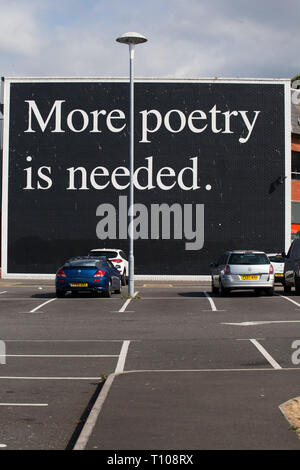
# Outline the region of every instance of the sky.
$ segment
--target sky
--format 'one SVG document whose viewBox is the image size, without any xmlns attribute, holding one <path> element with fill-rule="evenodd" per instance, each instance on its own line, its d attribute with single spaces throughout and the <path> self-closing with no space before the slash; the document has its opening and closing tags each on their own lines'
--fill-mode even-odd
<svg viewBox="0 0 300 470">
<path fill-rule="evenodd" d="M 300 73 L 299 37 L 300 33 L 300 0 L 113 0 L 0 0 L 0 75 L 10 77 L 32 76 L 69 77 L 127 77 L 129 73 L 128 47 L 116 42 L 116 38 L 126 32 L 133 31 L 148 37 L 148 42 L 137 46 L 135 56 L 135 77 L 146 77 L 199 78 L 206 77 L 291 78 Z"/>
</svg>

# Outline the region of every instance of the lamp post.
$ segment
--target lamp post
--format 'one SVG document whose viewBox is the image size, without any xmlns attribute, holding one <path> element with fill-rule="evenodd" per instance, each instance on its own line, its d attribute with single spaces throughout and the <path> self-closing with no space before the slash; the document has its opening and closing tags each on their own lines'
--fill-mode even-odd
<svg viewBox="0 0 300 470">
<path fill-rule="evenodd" d="M 125 44 L 129 45 L 130 71 L 130 186 L 129 209 L 129 272 L 128 289 L 129 297 L 133 297 L 134 293 L 134 248 L 133 244 L 134 236 L 133 224 L 134 204 L 134 183 L 133 179 L 134 171 L 134 57 L 135 45 L 143 43 L 147 41 L 145 37 L 138 33 L 134 32 L 128 32 L 117 38 L 116 41 Z"/>
</svg>

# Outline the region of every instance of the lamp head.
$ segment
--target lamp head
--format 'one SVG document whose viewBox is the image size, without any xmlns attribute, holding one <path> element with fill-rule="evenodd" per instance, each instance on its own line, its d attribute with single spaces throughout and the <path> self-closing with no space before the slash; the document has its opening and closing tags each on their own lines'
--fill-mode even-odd
<svg viewBox="0 0 300 470">
<path fill-rule="evenodd" d="M 135 32 L 128 32 L 124 34 L 116 39 L 116 41 L 125 44 L 130 45 L 134 45 L 143 43 L 147 41 L 147 38 L 140 34 Z"/>
</svg>

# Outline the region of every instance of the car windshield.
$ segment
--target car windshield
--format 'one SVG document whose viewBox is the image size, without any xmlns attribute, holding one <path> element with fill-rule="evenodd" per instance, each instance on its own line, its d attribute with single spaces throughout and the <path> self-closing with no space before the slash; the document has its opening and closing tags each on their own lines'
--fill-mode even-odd
<svg viewBox="0 0 300 470">
<path fill-rule="evenodd" d="M 105 256 L 109 258 L 117 258 L 118 256 L 117 252 L 115 251 L 104 251 L 100 250 L 102 251 L 92 251 L 88 254 L 92 256 L 98 256 L 96 255 L 102 256 L 100 255 Z"/>
<path fill-rule="evenodd" d="M 274 256 L 269 256 L 270 261 L 272 262 L 279 263 L 283 263 L 284 261 L 284 260 L 281 255 L 272 255 Z"/>
<path fill-rule="evenodd" d="M 270 264 L 270 262 L 266 255 L 262 253 L 232 253 L 230 257 L 228 263 L 228 264 L 235 265 L 257 265 Z"/>
</svg>

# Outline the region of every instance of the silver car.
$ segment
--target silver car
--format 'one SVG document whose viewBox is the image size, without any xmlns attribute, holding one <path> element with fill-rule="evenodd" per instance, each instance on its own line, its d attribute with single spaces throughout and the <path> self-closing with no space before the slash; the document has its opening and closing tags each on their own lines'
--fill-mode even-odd
<svg viewBox="0 0 300 470">
<path fill-rule="evenodd" d="M 217 263 L 211 263 L 211 270 L 212 292 L 221 295 L 225 295 L 234 289 L 254 289 L 258 295 L 264 290 L 269 295 L 273 295 L 274 291 L 274 269 L 268 257 L 264 252 L 256 251 L 251 251 L 237 250 L 235 251 L 228 251 L 221 256 Z"/>
</svg>

